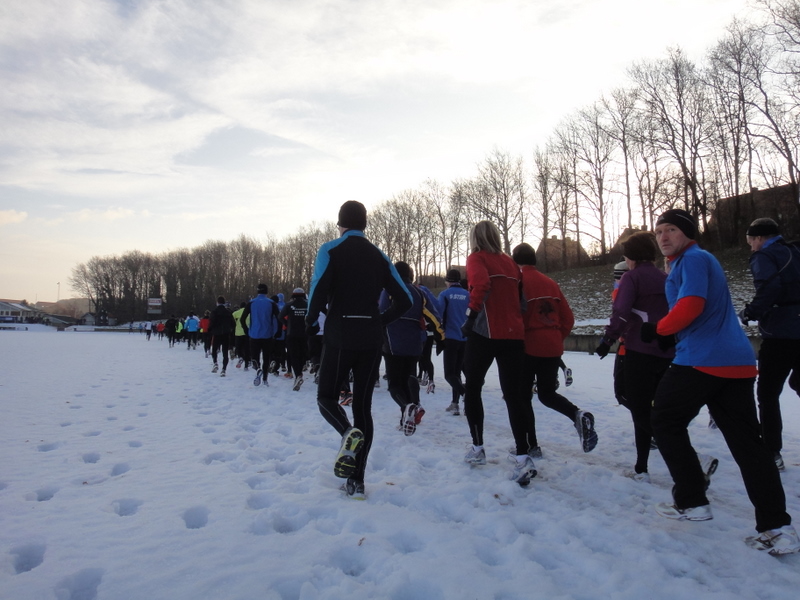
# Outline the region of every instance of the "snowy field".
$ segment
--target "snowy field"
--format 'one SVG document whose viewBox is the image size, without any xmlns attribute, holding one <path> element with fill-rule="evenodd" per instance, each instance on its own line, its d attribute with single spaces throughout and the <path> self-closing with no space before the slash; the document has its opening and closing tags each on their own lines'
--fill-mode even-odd
<svg viewBox="0 0 800 600">
<path fill-rule="evenodd" d="M 775 558 L 748 548 L 741 540 L 753 532 L 753 511 L 720 432 L 708 429 L 705 412 L 690 427 L 696 449 L 721 459 L 709 492 L 715 519 L 699 523 L 669 521 L 654 514 L 653 504 L 670 499 L 671 480 L 657 451 L 651 458 L 652 485 L 627 478 L 635 461 L 629 412 L 615 403 L 611 390 L 612 360 L 584 354 L 565 355 L 576 382 L 560 391 L 596 417 L 600 445 L 584 455 L 570 421 L 536 403 L 538 431 L 545 458 L 537 462 L 539 475 L 526 490 L 508 480 L 507 450 L 514 445 L 493 369 L 485 391 L 487 466 L 471 468 L 461 461 L 469 440 L 465 418 L 444 413 L 451 396 L 436 358 L 438 392 L 422 399 L 428 412 L 414 436 L 406 438 L 396 428 L 400 412 L 383 387 L 375 392 L 375 442 L 366 475 L 367 500 L 360 502 L 345 498 L 331 469 L 340 439 L 317 412 L 313 382 L 292 393 L 290 380 L 272 379 L 268 388 L 252 386 L 252 374 L 230 367 L 227 379 L 212 375 L 204 355 L 133 333 L 0 332 L 0 598 L 7 600 L 389 599 L 396 600 L 665 599 L 794 600 L 800 596 L 800 555 Z M 786 489 L 790 512 L 800 521 L 800 411 L 796 394 L 784 391 Z"/>
</svg>

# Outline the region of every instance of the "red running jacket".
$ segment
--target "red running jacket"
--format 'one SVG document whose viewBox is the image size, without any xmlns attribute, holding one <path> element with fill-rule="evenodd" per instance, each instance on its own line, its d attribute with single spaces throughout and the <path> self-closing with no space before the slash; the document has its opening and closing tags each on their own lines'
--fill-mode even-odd
<svg viewBox="0 0 800 600">
<path fill-rule="evenodd" d="M 467 257 L 466 269 L 470 295 L 469 310 L 478 313 L 473 331 L 489 339 L 524 339 L 524 326 L 522 318 L 522 307 L 523 306 L 521 272 L 510 256 L 503 253 L 498 254 L 485 251 L 477 251 Z"/>
<path fill-rule="evenodd" d="M 563 341 L 569 334 L 574 324 L 574 315 L 558 284 L 553 280 L 540 272 L 534 266 L 522 265 L 523 293 L 528 305 L 523 317 L 525 325 L 525 353 L 537 357 L 556 357 L 563 355 Z"/>
</svg>

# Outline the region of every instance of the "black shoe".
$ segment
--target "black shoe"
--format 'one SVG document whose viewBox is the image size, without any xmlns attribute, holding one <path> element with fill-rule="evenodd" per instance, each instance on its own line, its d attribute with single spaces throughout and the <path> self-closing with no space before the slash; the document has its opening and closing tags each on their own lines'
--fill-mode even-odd
<svg viewBox="0 0 800 600">
<path fill-rule="evenodd" d="M 594 449 L 598 442 L 598 437 L 594 427 L 594 417 L 590 412 L 578 410 L 575 420 L 575 426 L 579 436 L 583 451 L 588 453 Z"/>
<path fill-rule="evenodd" d="M 342 487 L 348 497 L 355 500 L 365 500 L 365 487 L 363 481 L 357 481 L 349 477 Z"/>
</svg>

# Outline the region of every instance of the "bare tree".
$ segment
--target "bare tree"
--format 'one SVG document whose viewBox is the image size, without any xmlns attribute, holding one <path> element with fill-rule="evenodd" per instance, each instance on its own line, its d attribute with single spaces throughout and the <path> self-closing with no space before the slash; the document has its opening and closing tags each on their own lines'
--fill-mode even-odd
<svg viewBox="0 0 800 600">
<path fill-rule="evenodd" d="M 524 239 L 527 228 L 528 217 L 526 203 L 528 192 L 522 158 L 513 156 L 496 149 L 478 166 L 478 176 L 470 182 L 462 182 L 459 186 L 458 191 L 469 210 L 477 219 L 491 220 L 499 229 L 503 238 L 504 252 L 511 253 L 511 239 Z"/>
<path fill-rule="evenodd" d="M 539 207 L 539 214 L 541 229 L 541 239 L 546 245 L 551 226 L 551 215 L 554 211 L 555 199 L 557 192 L 557 167 L 553 149 L 549 144 L 544 149 L 536 148 L 533 154 L 534 171 L 533 176 L 533 185 L 535 205 Z M 539 258 L 540 268 L 546 272 L 549 268 L 546 251 Z"/>
<path fill-rule="evenodd" d="M 608 124 L 603 121 L 603 112 L 601 105 L 597 103 L 578 112 L 575 121 L 575 150 L 578 161 L 577 178 L 577 192 L 582 196 L 584 203 L 594 214 L 599 233 L 595 238 L 599 244 L 600 256 L 605 256 L 607 249 L 606 225 L 610 206 L 608 194 L 608 173 L 616 143 L 608 131 Z"/>
<path fill-rule="evenodd" d="M 637 113 L 638 90 L 634 89 L 619 88 L 612 91 L 609 99 L 603 99 L 602 103 L 605 109 L 609 123 L 607 130 L 608 135 L 617 142 L 618 147 L 621 152 L 625 186 L 625 194 L 627 214 L 627 228 L 633 228 L 633 201 L 631 185 L 631 157 L 635 134 Z"/>
<path fill-rule="evenodd" d="M 704 158 L 709 140 L 709 104 L 704 86 L 695 66 L 680 49 L 670 49 L 666 59 L 635 64 L 630 70 L 630 74 L 637 86 L 644 105 L 645 117 L 653 120 L 657 127 L 655 140 L 672 158 L 681 170 L 684 180 L 684 207 L 695 215 L 699 215 L 705 228 L 708 215 L 708 203 L 702 175 Z"/>
</svg>

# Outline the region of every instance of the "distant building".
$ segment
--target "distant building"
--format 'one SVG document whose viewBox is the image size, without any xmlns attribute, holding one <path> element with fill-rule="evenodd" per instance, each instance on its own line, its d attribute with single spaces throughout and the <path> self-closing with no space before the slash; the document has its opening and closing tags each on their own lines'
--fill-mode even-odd
<svg viewBox="0 0 800 600">
<path fill-rule="evenodd" d="M 550 238 L 542 241 L 536 251 L 537 257 L 537 265 L 542 271 L 549 272 L 564 270 L 587 265 L 590 261 L 588 254 L 577 241 L 572 240 L 568 237 L 562 240 L 557 238 L 555 235 Z"/>
<path fill-rule="evenodd" d="M 31 322 L 42 314 L 22 301 L 3 299 L 0 302 L 0 322 L 12 322 L 16 323 Z"/>
<path fill-rule="evenodd" d="M 779 224 L 782 233 L 786 239 L 800 239 L 800 214 L 798 214 L 798 199 L 794 197 L 792 185 L 788 184 L 763 190 L 755 188 L 748 193 L 719 200 L 709 216 L 707 231 L 703 235 L 703 240 L 713 246 L 723 248 L 744 246 L 747 227 L 754 219 L 764 217 L 772 218 Z"/>
<path fill-rule="evenodd" d="M 622 244 L 635 233 L 642 231 L 646 231 L 647 227 L 642 227 L 641 229 L 633 228 L 628 228 L 626 227 L 620 235 L 614 245 L 608 250 L 608 256 L 611 260 L 611 262 L 617 262 L 621 260 L 623 255 Z"/>
</svg>

